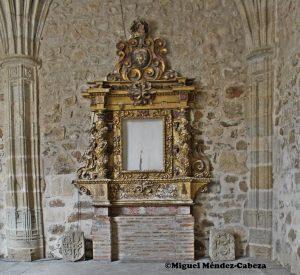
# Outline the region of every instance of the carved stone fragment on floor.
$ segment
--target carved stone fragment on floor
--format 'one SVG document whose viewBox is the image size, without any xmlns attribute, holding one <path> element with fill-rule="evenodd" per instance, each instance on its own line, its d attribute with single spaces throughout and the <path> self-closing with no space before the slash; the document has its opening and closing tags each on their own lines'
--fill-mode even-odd
<svg viewBox="0 0 300 275">
<path fill-rule="evenodd" d="M 64 260 L 74 262 L 83 259 L 85 254 L 84 239 L 84 233 L 81 231 L 71 231 L 73 230 L 66 232 L 62 238 L 61 249 L 61 253 Z"/>
<path fill-rule="evenodd" d="M 212 261 L 218 261 L 235 260 L 235 241 L 233 235 L 224 231 L 223 229 L 211 229 L 210 233 L 209 250 L 209 255 Z"/>
</svg>

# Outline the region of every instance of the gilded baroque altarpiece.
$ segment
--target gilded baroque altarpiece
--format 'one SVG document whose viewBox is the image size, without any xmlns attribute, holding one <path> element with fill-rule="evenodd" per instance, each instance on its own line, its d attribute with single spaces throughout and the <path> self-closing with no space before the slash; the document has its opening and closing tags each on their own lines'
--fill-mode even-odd
<svg viewBox="0 0 300 275">
<path fill-rule="evenodd" d="M 167 68 L 165 57 L 167 50 L 165 41 L 159 38 L 154 39 L 149 35 L 148 24 L 142 20 L 136 20 L 131 27 L 131 38 L 126 41 L 120 41 L 116 46 L 119 59 L 113 72 L 108 75 L 106 81 L 96 81 L 88 83 L 88 88 L 83 92 L 83 96 L 91 101 L 90 107 L 96 118 L 90 131 L 91 137 L 90 145 L 84 155 L 85 165 L 77 171 L 77 180 L 73 182 L 82 192 L 92 196 L 95 207 L 108 207 L 160 205 L 192 205 L 196 192 L 205 192 L 210 179 L 210 167 L 209 162 L 201 151 L 194 148 L 191 136 L 192 132 L 189 125 L 190 110 L 193 106 L 193 102 L 197 93 L 192 79 L 179 76 L 177 72 Z M 128 119 L 145 120 L 157 119 L 163 122 L 163 168 L 158 170 L 124 170 L 124 136 L 122 124 Z"/>
<path fill-rule="evenodd" d="M 89 87 L 82 95 L 91 100 L 91 111 L 96 114 L 96 119 L 91 130 L 91 143 L 84 156 L 85 166 L 78 170 L 78 178 L 75 183 L 81 191 L 92 196 L 95 204 L 107 203 L 111 204 L 134 203 L 162 203 L 167 201 L 178 202 L 191 202 L 197 190 L 205 191 L 210 175 L 210 164 L 202 153 L 193 151 L 189 123 L 189 111 L 192 106 L 196 91 L 192 79 L 181 77 L 174 71 L 166 69 L 165 55 L 167 51 L 165 41 L 161 39 L 152 39 L 148 34 L 148 26 L 146 22 L 139 20 L 133 23 L 131 29 L 131 38 L 127 41 L 120 41 L 117 45 L 117 53 L 119 60 L 113 72 L 107 76 L 107 81 L 96 81 L 88 83 Z M 122 121 L 129 118 L 138 119 L 146 119 L 161 118 L 164 122 L 164 171 L 124 171 L 122 163 Z"/>
</svg>

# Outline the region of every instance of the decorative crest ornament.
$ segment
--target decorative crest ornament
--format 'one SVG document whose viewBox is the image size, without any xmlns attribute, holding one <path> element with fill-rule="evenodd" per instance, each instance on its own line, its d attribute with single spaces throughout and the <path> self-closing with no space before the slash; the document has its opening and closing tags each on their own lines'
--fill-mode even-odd
<svg viewBox="0 0 300 275">
<path fill-rule="evenodd" d="M 115 67 L 114 71 L 107 76 L 108 81 L 129 81 L 133 82 L 142 80 L 145 81 L 168 79 L 175 79 L 178 75 L 172 70 L 171 72 L 166 69 L 166 63 L 164 56 L 167 52 L 165 40 L 158 38 L 154 39 L 148 35 L 149 30 L 149 26 L 144 20 L 138 19 L 133 22 L 130 29 L 131 33 L 131 38 L 127 41 L 121 41 L 116 44 L 118 57 L 119 55 L 119 60 Z"/>
</svg>

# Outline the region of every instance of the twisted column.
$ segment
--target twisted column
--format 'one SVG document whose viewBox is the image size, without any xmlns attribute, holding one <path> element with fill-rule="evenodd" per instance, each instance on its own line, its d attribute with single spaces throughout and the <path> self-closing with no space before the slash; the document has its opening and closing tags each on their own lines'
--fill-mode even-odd
<svg viewBox="0 0 300 275">
<path fill-rule="evenodd" d="M 190 176 L 190 134 L 188 129 L 189 125 L 187 114 L 188 111 L 186 109 L 182 109 L 174 112 L 175 116 L 174 121 L 173 133 L 174 141 L 174 155 L 176 156 L 174 159 L 174 169 L 175 177 L 186 177 Z"/>
</svg>

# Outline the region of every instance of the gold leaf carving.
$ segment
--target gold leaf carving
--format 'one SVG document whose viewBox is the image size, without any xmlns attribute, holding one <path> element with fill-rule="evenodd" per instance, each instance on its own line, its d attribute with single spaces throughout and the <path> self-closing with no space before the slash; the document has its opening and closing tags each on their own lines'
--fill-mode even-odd
<svg viewBox="0 0 300 275">
<path fill-rule="evenodd" d="M 199 178 L 210 178 L 211 176 L 211 166 L 208 158 L 203 152 L 203 147 L 201 143 L 199 142 L 198 142 L 195 147 L 193 154 L 193 161 L 192 165 L 193 173 L 194 177 Z"/>
<path fill-rule="evenodd" d="M 165 203 L 164 201 L 180 203 L 189 203 L 200 192 L 206 192 L 211 173 L 211 166 L 208 158 L 204 155 L 202 145 L 198 142 L 194 147 L 191 136 L 197 136 L 195 133 L 191 135 L 192 128 L 189 119 L 189 111 L 195 98 L 195 88 L 192 84 L 193 80 L 178 76 L 176 71 L 166 68 L 165 54 L 167 53 L 165 40 L 159 38 L 153 39 L 149 34 L 148 24 L 142 20 L 136 20 L 131 27 L 131 36 L 129 40 L 117 42 L 117 52 L 119 59 L 112 73 L 108 75 L 107 81 L 96 81 L 88 83 L 82 95 L 91 100 L 91 109 L 98 117 L 90 130 L 91 138 L 90 145 L 83 158 L 86 164 L 77 171 L 77 180 L 74 184 L 84 193 L 92 196 L 95 203 L 109 205 L 107 204 L 154 203 Z M 164 161 L 164 168 L 160 171 L 149 170 L 145 171 L 127 171 L 123 169 L 123 149 L 122 122 L 127 119 L 163 119 L 164 131 Z"/>
<path fill-rule="evenodd" d="M 178 187 L 176 184 L 166 183 L 160 183 L 148 181 L 143 182 L 127 184 L 122 184 L 116 183 L 110 185 L 111 190 L 110 197 L 111 200 L 134 199 L 158 199 L 165 198 L 163 199 L 177 198 L 178 194 Z"/>
<path fill-rule="evenodd" d="M 189 160 L 190 150 L 190 139 L 189 128 L 189 122 L 187 118 L 187 114 L 185 109 L 181 109 L 180 111 L 175 111 L 174 113 L 178 117 L 174 119 L 173 133 L 174 137 L 174 173 L 176 177 L 189 176 L 190 172 L 190 164 Z"/>
<path fill-rule="evenodd" d="M 140 81 L 138 82 L 134 82 L 131 87 L 129 91 L 130 97 L 134 102 L 134 105 L 141 105 L 152 104 L 152 102 L 156 94 L 156 91 L 151 90 L 151 83 L 149 82 L 144 81 Z"/>
<path fill-rule="evenodd" d="M 107 173 L 107 164 L 108 160 L 107 151 L 107 135 L 108 129 L 105 124 L 104 113 L 98 113 L 98 119 L 93 125 L 90 131 L 91 137 L 90 144 L 88 150 L 84 154 L 83 158 L 85 165 L 77 170 L 78 179 L 87 180 L 93 180 L 101 178 L 105 178 Z"/>
</svg>

